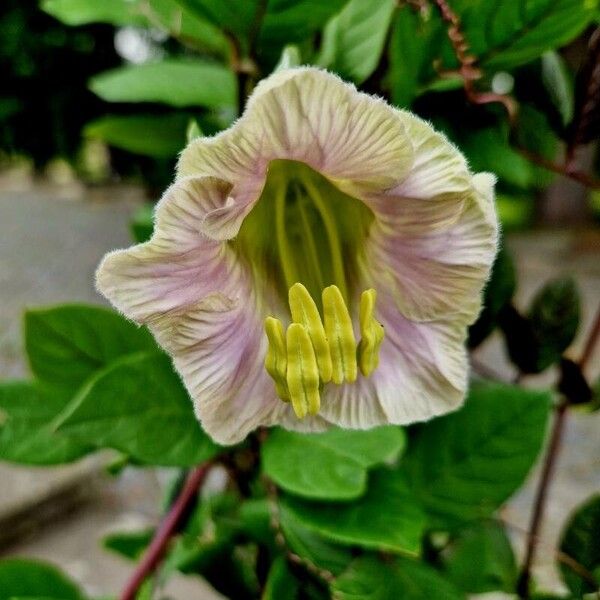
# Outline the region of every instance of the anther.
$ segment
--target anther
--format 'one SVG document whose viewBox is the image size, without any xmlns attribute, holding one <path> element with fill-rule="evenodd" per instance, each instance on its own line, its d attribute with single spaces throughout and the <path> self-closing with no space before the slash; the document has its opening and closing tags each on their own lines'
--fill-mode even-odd
<svg viewBox="0 0 600 600">
<path fill-rule="evenodd" d="M 361 373 L 366 377 L 373 373 L 379 364 L 379 350 L 384 337 L 384 327 L 374 318 L 374 310 L 376 299 L 376 292 L 373 288 L 362 292 L 360 303 L 360 312 L 359 316 L 360 322 L 361 340 L 359 344 L 357 353 L 358 359 L 358 363 Z"/>
<path fill-rule="evenodd" d="M 320 407 L 319 372 L 314 350 L 308 333 L 305 327 L 298 323 L 293 323 L 288 326 L 286 339 L 287 343 L 287 384 L 292 405 L 297 417 L 303 419 L 307 414 L 316 415 Z"/>
<path fill-rule="evenodd" d="M 289 401 L 290 397 L 287 385 L 286 375 L 287 371 L 287 354 L 286 339 L 282 322 L 278 319 L 271 317 L 267 317 L 265 321 L 265 330 L 268 340 L 268 348 L 265 360 L 265 368 L 274 381 L 277 394 L 280 399 L 284 401 Z"/>
<path fill-rule="evenodd" d="M 341 384 L 345 381 L 352 383 L 357 379 L 356 342 L 350 316 L 342 295 L 338 287 L 333 285 L 324 289 L 322 294 L 325 332 L 329 343 L 332 363 L 332 379 L 334 383 Z"/>
<path fill-rule="evenodd" d="M 320 378 L 323 383 L 330 382 L 332 375 L 332 364 L 330 350 L 325 331 L 318 309 L 313 299 L 305 286 L 300 283 L 296 283 L 289 289 L 289 304 L 293 321 L 304 326 L 311 340 L 319 370 Z"/>
</svg>

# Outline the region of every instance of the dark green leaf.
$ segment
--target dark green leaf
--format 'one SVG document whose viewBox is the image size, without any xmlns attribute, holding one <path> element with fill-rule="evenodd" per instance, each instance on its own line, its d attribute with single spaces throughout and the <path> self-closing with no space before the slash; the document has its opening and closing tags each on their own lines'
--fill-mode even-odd
<svg viewBox="0 0 600 600">
<path fill-rule="evenodd" d="M 147 0 L 149 7 L 160 24 L 168 33 L 186 45 L 211 52 L 224 57 L 228 56 L 230 49 L 228 41 L 223 32 L 209 21 L 192 12 L 176 0 Z"/>
<path fill-rule="evenodd" d="M 258 39 L 258 48 L 260 53 L 273 63 L 277 60 L 283 47 L 288 44 L 302 42 L 321 29 L 332 16 L 342 9 L 348 0 L 329 0 L 325 3 L 321 0 L 268 0 Z"/>
<path fill-rule="evenodd" d="M 332 585 L 332 592 L 338 600 L 446 600 L 464 600 L 465 596 L 449 582 L 438 573 L 426 564 L 409 559 L 397 557 L 393 560 L 383 561 L 373 556 L 365 556 L 355 560 L 350 566 Z"/>
<path fill-rule="evenodd" d="M 102 73 L 91 79 L 90 89 L 104 100 L 112 102 L 151 102 L 162 103 L 176 107 L 195 106 L 214 108 L 236 106 L 236 81 L 233 73 L 224 67 L 210 63 L 173 58 L 153 63 L 126 66 Z"/>
<path fill-rule="evenodd" d="M 577 332 L 580 320 L 580 297 L 575 281 L 570 278 L 559 278 L 548 283 L 536 294 L 529 311 L 529 320 L 538 343 L 538 355 L 537 368 L 541 370 L 559 360 L 562 354 L 572 342 Z"/>
<path fill-rule="evenodd" d="M 469 328 L 469 347 L 473 348 L 479 345 L 493 330 L 496 325 L 498 316 L 503 307 L 511 301 L 516 288 L 516 277 L 514 264 L 512 258 L 502 243 L 492 269 L 491 275 L 484 292 L 484 308 L 477 321 Z"/>
<path fill-rule="evenodd" d="M 338 73 L 343 77 L 361 83 L 371 75 L 379 62 L 394 9 L 396 4 L 395 0 L 386 0 L 373 4 L 359 0 L 350 0 L 338 15 L 329 21 L 324 31 L 321 52 L 318 64 Z"/>
<path fill-rule="evenodd" d="M 73 26 L 82 25 L 90 23 L 107 23 L 117 26 L 124 26 L 131 25 L 144 27 L 148 25 L 148 21 L 142 14 L 135 2 L 124 0 L 105 0 L 94 2 L 87 0 L 42 0 L 41 9 L 66 24 Z"/>
<path fill-rule="evenodd" d="M 384 467 L 370 472 L 368 490 L 364 496 L 353 503 L 315 502 L 303 501 L 289 496 L 282 499 L 281 510 L 290 512 L 300 524 L 326 538 L 338 543 L 410 554 L 418 554 L 420 547 L 421 536 L 425 525 L 425 518 L 419 505 L 402 474 Z"/>
<path fill-rule="evenodd" d="M 84 600 L 84 596 L 70 580 L 52 566 L 38 561 L 24 559 L 11 558 L 0 561 L 0 600 L 12 600 L 16 598 L 25 598 L 29 599 L 42 598 L 46 600 Z"/>
<path fill-rule="evenodd" d="M 140 558 L 153 537 L 154 529 L 148 529 L 141 531 L 133 532 L 111 533 L 103 538 L 102 543 L 105 548 L 132 560 L 136 560 Z"/>
<path fill-rule="evenodd" d="M 417 428 L 402 464 L 409 475 L 410 485 L 430 515 L 433 528 L 445 528 L 461 522 L 487 517 L 518 489 L 535 461 L 542 445 L 550 409 L 550 394 L 501 384 L 479 383 L 472 386 L 465 406 L 458 412 L 432 421 Z"/>
<path fill-rule="evenodd" d="M 394 104 L 403 107 L 408 107 L 416 96 L 420 94 L 425 83 L 437 79 L 437 74 L 434 68 L 434 61 L 441 51 L 441 46 L 447 42 L 447 36 L 437 12 L 429 9 L 427 18 L 406 3 L 396 13 L 393 25 L 389 50 L 390 72 L 390 86 L 391 96 Z"/>
<path fill-rule="evenodd" d="M 53 420 L 64 408 L 68 401 L 68 397 L 54 391 L 45 389 L 37 383 L 4 381 L 0 385 L 0 459 L 19 463 L 41 465 L 59 464 L 72 461 L 87 453 L 91 449 L 54 430 Z"/>
<path fill-rule="evenodd" d="M 140 328 L 114 312 L 101 307 L 71 304 L 47 308 L 30 310 L 25 313 L 25 344 L 31 368 L 34 374 L 43 382 L 67 392 L 73 392 L 90 376 L 117 358 L 136 352 L 156 349 L 155 342 L 147 330 Z"/>
<path fill-rule="evenodd" d="M 151 238 L 153 230 L 153 221 L 154 207 L 148 204 L 139 207 L 134 213 L 130 223 L 130 229 L 133 237 L 136 242 L 141 243 L 147 241 Z"/>
<path fill-rule="evenodd" d="M 173 158 L 182 150 L 186 143 L 186 131 L 189 119 L 185 114 L 174 113 L 163 115 L 146 115 L 106 116 L 88 123 L 84 130 L 84 134 L 88 137 L 101 139 L 108 144 L 134 153 L 148 156 Z"/>
<path fill-rule="evenodd" d="M 365 493 L 368 469 L 375 465 L 396 460 L 404 446 L 405 440 L 404 433 L 400 428 L 389 426 L 366 431 L 333 429 L 321 434 L 301 434 L 281 429 L 272 430 L 262 449 L 263 468 L 266 474 L 288 492 L 308 498 L 323 499 L 353 499 Z"/>
<path fill-rule="evenodd" d="M 81 390 L 66 410 L 59 424 L 59 430 L 94 446 L 115 448 L 141 463 L 170 466 L 191 466 L 210 459 L 220 450 L 202 431 L 193 413 L 191 400 L 166 355 L 151 353 L 140 353 L 116 361 L 93 377 Z"/>
<path fill-rule="evenodd" d="M 587 593 L 600 592 L 600 493 L 593 496 L 574 513 L 564 531 L 560 545 L 560 550 L 577 564 L 580 568 L 576 570 L 561 561 L 560 570 L 564 581 L 574 596 L 580 597 Z M 587 575 L 584 577 L 581 569 Z"/>
<path fill-rule="evenodd" d="M 514 554 L 509 540 L 502 525 L 495 521 L 485 521 L 476 524 L 462 531 L 445 552 L 445 571 L 447 576 L 459 589 L 472 594 L 479 594 L 499 590 L 507 592 L 514 592 L 517 576 L 517 567 Z"/>
<path fill-rule="evenodd" d="M 337 575 L 346 569 L 352 558 L 352 552 L 346 547 L 335 545 L 318 534 L 302 525 L 300 521 L 295 517 L 291 511 L 283 511 L 280 515 L 280 523 L 281 531 L 285 539 L 286 545 L 291 551 L 320 568 Z"/>
<path fill-rule="evenodd" d="M 285 559 L 280 556 L 275 559 L 270 568 L 261 599 L 264 600 L 297 600 L 300 588 L 300 583 L 296 577 L 292 574 Z"/>
</svg>

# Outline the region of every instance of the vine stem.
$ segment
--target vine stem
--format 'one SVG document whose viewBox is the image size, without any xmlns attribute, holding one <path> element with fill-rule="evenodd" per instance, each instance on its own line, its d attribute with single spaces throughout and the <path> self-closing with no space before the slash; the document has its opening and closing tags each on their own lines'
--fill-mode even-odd
<svg viewBox="0 0 600 600">
<path fill-rule="evenodd" d="M 142 560 L 137 567 L 120 596 L 120 600 L 135 600 L 138 591 L 147 577 L 155 571 L 166 551 L 169 542 L 187 509 L 195 498 L 204 481 L 211 466 L 209 462 L 194 469 L 188 476 L 179 495 L 158 528 Z"/>
<path fill-rule="evenodd" d="M 553 425 L 549 443 L 534 501 L 534 506 L 528 531 L 526 551 L 523 567 L 517 583 L 517 593 L 520 598 L 527 600 L 530 596 L 529 592 L 531 576 L 531 569 L 535 558 L 540 528 L 545 511 L 549 487 L 553 477 L 561 445 L 568 409 L 570 402 L 568 398 L 564 398 L 556 407 Z M 579 365 L 583 372 L 591 357 L 600 336 L 600 307 L 597 312 L 583 351 L 579 361 Z"/>
</svg>

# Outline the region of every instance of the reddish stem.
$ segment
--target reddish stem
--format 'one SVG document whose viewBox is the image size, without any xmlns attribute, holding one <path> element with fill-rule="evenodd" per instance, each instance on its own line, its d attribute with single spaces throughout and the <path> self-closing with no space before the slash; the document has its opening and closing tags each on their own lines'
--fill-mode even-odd
<svg viewBox="0 0 600 600">
<path fill-rule="evenodd" d="M 158 528 L 151 543 L 144 556 L 131 577 L 121 595 L 119 600 L 135 600 L 138 591 L 147 577 L 155 571 L 166 551 L 169 541 L 190 504 L 195 498 L 212 464 L 208 463 L 195 468 L 189 475 L 179 495 Z"/>
</svg>

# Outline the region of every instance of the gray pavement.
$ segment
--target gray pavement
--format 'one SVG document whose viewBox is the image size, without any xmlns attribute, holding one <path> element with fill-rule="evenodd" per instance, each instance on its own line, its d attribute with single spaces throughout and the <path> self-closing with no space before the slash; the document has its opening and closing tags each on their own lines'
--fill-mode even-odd
<svg viewBox="0 0 600 600">
<path fill-rule="evenodd" d="M 67 301 L 102 302 L 93 289 L 93 272 L 104 251 L 129 244 L 128 217 L 142 201 L 142 192 L 136 188 L 120 187 L 85 190 L 75 184 L 68 187 L 26 187 L 20 190 L 3 188 L 0 181 L 0 378 L 24 376 L 27 372 L 22 353 L 20 318 L 24 307 Z M 55 516 L 48 527 L 31 526 L 19 543 L 7 549 L 8 554 L 43 558 L 61 565 L 93 594 L 114 594 L 121 588 L 132 566 L 127 562 L 100 549 L 97 542 L 108 529 L 133 528 L 156 522 L 161 486 L 154 470 L 127 470 L 120 479 L 97 477 L 98 463 L 88 463 L 54 469 L 29 469 L 0 464 L 0 516 L 13 506 L 30 504 L 83 476 L 92 493 L 82 496 L 80 508 L 67 515 Z M 583 329 L 587 328 L 600 297 L 600 232 L 534 232 L 509 236 L 509 245 L 515 254 L 520 275 L 519 302 L 527 301 L 540 284 L 559 273 L 569 273 L 576 277 L 582 288 L 585 309 Z M 575 506 L 600 489 L 600 414 L 594 416 L 573 414 L 569 416 L 565 441 L 544 524 L 536 573 L 547 587 L 561 588 L 553 566 L 556 540 L 565 516 Z M 510 525 L 516 547 L 521 552 L 537 473 L 533 472 L 526 486 L 503 511 L 503 518 Z M 176 600 L 207 600 L 218 597 L 198 579 L 182 577 L 168 593 Z M 494 336 L 478 353 L 478 359 L 505 373 L 510 374 L 499 339 Z M 597 354 L 591 365 L 596 376 L 600 375 L 600 361 Z M 551 373 L 540 382 L 530 377 L 526 384 L 549 383 Z M 582 334 L 572 348 L 576 357 L 583 340 Z"/>
</svg>

